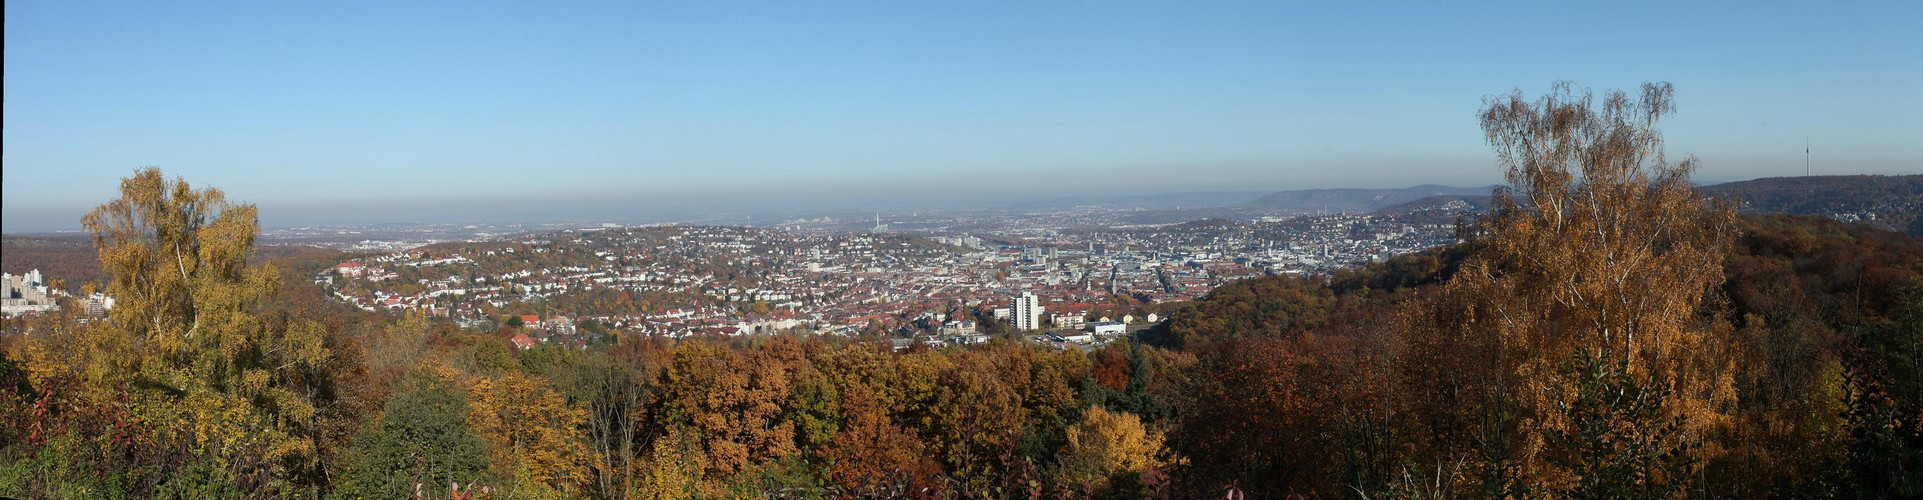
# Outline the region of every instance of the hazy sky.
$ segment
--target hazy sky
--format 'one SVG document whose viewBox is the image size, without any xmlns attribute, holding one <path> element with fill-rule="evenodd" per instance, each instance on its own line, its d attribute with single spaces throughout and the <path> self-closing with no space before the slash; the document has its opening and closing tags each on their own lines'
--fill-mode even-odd
<svg viewBox="0 0 1923 500">
<path fill-rule="evenodd" d="M 1519 88 L 1534 96 L 1562 78 L 1602 91 L 1662 79 L 1676 84 L 1679 113 L 1664 125 L 1672 154 L 1693 153 L 1706 162 L 1700 179 L 1731 180 L 1802 173 L 1804 136 L 1813 143 L 1818 173 L 1920 173 L 1923 162 L 1923 2 L 1525 2 L 1498 4 L 1339 2 L 820 2 L 114 2 L 14 0 L 5 2 L 4 223 L 8 232 L 76 227 L 79 214 L 112 197 L 119 178 L 146 164 L 262 205 L 266 223 L 395 220 L 422 206 L 563 210 L 579 201 L 690 206 L 762 203 L 1089 195 L 1192 190 L 1486 184 L 1500 179 L 1474 118 L 1484 96 Z"/>
</svg>

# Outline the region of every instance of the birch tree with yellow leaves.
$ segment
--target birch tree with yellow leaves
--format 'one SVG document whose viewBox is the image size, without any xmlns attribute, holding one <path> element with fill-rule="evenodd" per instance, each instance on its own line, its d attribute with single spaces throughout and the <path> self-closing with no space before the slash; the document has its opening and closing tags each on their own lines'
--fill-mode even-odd
<svg viewBox="0 0 1923 500">
<path fill-rule="evenodd" d="M 512 372 L 496 377 L 476 377 L 470 384 L 472 410 L 468 417 L 468 426 L 488 443 L 492 462 L 505 477 L 524 472 L 531 484 L 521 485 L 530 490 L 550 490 L 557 494 L 575 493 L 589 481 L 588 468 L 592 458 L 582 431 L 587 425 L 587 412 L 570 404 L 544 380 Z"/>
<path fill-rule="evenodd" d="M 230 202 L 219 189 L 196 189 L 183 180 L 165 178 L 157 168 L 144 168 L 120 182 L 119 197 L 93 210 L 81 222 L 92 235 L 104 271 L 112 277 L 103 290 L 118 300 L 107 321 L 91 323 L 71 336 L 50 336 L 27 348 L 26 358 L 37 379 L 65 379 L 78 389 L 74 408 L 116 401 L 151 433 L 127 438 L 170 453 L 174 458 L 138 464 L 121 484 L 134 494 L 221 496 L 251 492 L 293 494 L 325 481 L 321 463 L 321 427 L 316 421 L 330 395 L 326 394 L 333 355 L 321 324 L 299 319 L 274 328 L 257 311 L 276 289 L 278 274 L 274 267 L 249 263 L 259 226 L 255 206 Z"/>
<path fill-rule="evenodd" d="M 1727 327 L 1712 320 L 1716 288 L 1723 280 L 1721 262 L 1733 242 L 1736 221 L 1732 209 L 1697 194 L 1688 180 L 1699 164 L 1693 156 L 1673 163 L 1666 158 L 1657 122 L 1676 110 L 1670 84 L 1645 84 L 1638 95 L 1608 91 L 1601 99 L 1568 83 L 1557 83 L 1549 95 L 1530 101 L 1519 91 L 1487 100 L 1480 121 L 1510 185 L 1495 191 L 1493 213 L 1463 231 L 1475 253 L 1423 316 L 1415 339 L 1416 366 L 1450 365 L 1455 380 L 1420 372 L 1417 387 L 1461 398 L 1458 422 L 1472 429 L 1456 444 L 1484 461 L 1485 484 L 1502 484 L 1509 494 L 1560 492 L 1580 496 L 1605 475 L 1648 488 L 1682 483 L 1689 458 L 1715 451 L 1700 448 L 1705 435 L 1724 423 L 1733 398 Z M 1636 489 L 1636 495 L 1664 496 L 1674 490 Z"/>
</svg>

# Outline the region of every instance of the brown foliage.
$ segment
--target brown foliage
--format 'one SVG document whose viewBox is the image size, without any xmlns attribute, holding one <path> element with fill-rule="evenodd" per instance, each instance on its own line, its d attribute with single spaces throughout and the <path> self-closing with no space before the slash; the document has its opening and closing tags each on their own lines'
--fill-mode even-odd
<svg viewBox="0 0 1923 500">
<path fill-rule="evenodd" d="M 1532 102 L 1517 93 L 1490 101 L 1483 114 L 1483 124 L 1512 185 L 1495 193 L 1496 210 L 1469 234 L 1481 248 L 1448 284 L 1432 315 L 1419 323 L 1433 335 L 1415 345 L 1416 352 L 1446 358 L 1480 390 L 1472 404 L 1486 415 L 1511 415 L 1492 422 L 1469 422 L 1486 448 L 1492 436 L 1503 436 L 1500 450 L 1480 453 L 1485 460 L 1516 463 L 1515 477 L 1523 487 L 1562 487 L 1573 473 L 1546 466 L 1546 435 L 1570 427 L 1558 406 L 1574 397 L 1574 381 L 1559 375 L 1560 366 L 1581 355 L 1621 363 L 1642 383 L 1672 385 L 1676 390 L 1663 407 L 1685 422 L 1687 439 L 1698 441 L 1725 422 L 1735 395 L 1730 385 L 1727 328 L 1704 323 L 1705 296 L 1723 279 L 1720 263 L 1734 237 L 1734 212 L 1695 193 L 1687 179 L 1697 165 L 1693 157 L 1674 164 L 1665 161 L 1656 121 L 1674 109 L 1668 84 L 1646 84 L 1638 98 L 1611 91 L 1598 105 L 1590 95 L 1559 82 L 1552 94 Z"/>
<path fill-rule="evenodd" d="M 911 497 L 937 487 L 941 471 L 940 465 L 930 459 L 921 440 L 911 431 L 895 425 L 869 390 L 859 384 L 847 388 L 842 403 L 844 428 L 834 436 L 832 445 L 824 447 L 821 454 L 830 464 L 829 479 L 845 492 L 862 497 Z"/>
</svg>

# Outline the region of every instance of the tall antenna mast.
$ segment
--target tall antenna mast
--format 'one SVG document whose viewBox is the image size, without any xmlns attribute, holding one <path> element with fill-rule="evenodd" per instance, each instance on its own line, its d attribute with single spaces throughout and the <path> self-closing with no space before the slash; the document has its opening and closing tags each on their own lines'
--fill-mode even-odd
<svg viewBox="0 0 1923 500">
<path fill-rule="evenodd" d="M 1806 134 L 1806 172 L 1805 177 L 1810 176 L 1810 158 L 1809 139 Z"/>
</svg>

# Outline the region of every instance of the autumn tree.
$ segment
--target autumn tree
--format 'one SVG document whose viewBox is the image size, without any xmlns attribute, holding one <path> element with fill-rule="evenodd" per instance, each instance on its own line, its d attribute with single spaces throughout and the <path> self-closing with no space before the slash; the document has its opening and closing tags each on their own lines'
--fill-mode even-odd
<svg viewBox="0 0 1923 500">
<path fill-rule="evenodd" d="M 121 400 L 154 427 L 151 442 L 179 444 L 191 458 L 186 463 L 158 464 L 160 470 L 191 466 L 195 474 L 170 473 L 164 489 L 195 496 L 245 492 L 291 494 L 316 487 L 324 478 L 320 458 L 324 430 L 341 428 L 318 422 L 325 406 L 332 404 L 331 377 L 350 368 L 334 365 L 337 338 L 318 321 L 295 316 L 270 323 L 258 311 L 275 290 L 279 276 L 272 266 L 249 263 L 258 229 L 256 209 L 250 204 L 231 203 L 219 189 L 195 189 L 183 180 L 165 178 L 157 168 L 145 168 L 122 180 L 118 197 L 83 217 L 82 224 L 91 233 L 103 270 L 112 276 L 104 291 L 118 300 L 107 322 L 91 323 L 73 335 L 49 336 L 26 348 L 30 369 L 40 380 L 63 379 L 73 381 L 81 406 Z"/>
<path fill-rule="evenodd" d="M 1196 373 L 1182 382 L 1178 395 L 1180 411 L 1170 444 L 1193 461 L 1185 476 L 1194 486 L 1210 488 L 1233 482 L 1254 492 L 1284 494 L 1290 492 L 1314 493 L 1319 468 L 1335 463 L 1339 456 L 1331 451 L 1325 420 L 1330 416 L 1327 398 L 1314 392 L 1327 382 L 1311 378 L 1307 372 L 1317 361 L 1288 340 L 1271 338 L 1244 338 L 1211 343 L 1206 351 L 1197 353 Z"/>
<path fill-rule="evenodd" d="M 1126 412 L 1111 412 L 1098 407 L 1092 407 L 1086 411 L 1082 422 L 1068 429 L 1066 443 L 1058 455 L 1054 471 L 1055 480 L 1071 491 L 1085 488 L 1090 492 L 1102 492 L 1116 486 L 1115 480 L 1128 475 L 1136 476 L 1168 465 L 1167 451 L 1163 447 L 1161 434 L 1145 428 L 1139 418 Z"/>
<path fill-rule="evenodd" d="M 387 381 L 396 380 L 415 366 L 426 351 L 431 325 L 425 316 L 414 314 L 389 323 L 366 329 L 362 335 L 362 343 L 367 353 L 367 368 L 376 380 Z"/>
<path fill-rule="evenodd" d="M 592 492 L 603 498 L 627 498 L 631 486 L 637 482 L 635 461 L 643 455 L 645 440 L 643 429 L 646 417 L 645 406 L 655 388 L 646 381 L 652 380 L 655 371 L 646 341 L 625 341 L 613 348 L 613 353 L 590 352 L 565 373 L 560 384 L 572 399 L 585 402 L 588 422 L 587 437 L 595 462 L 590 469 Z"/>
<path fill-rule="evenodd" d="M 693 430 L 685 426 L 675 426 L 665 435 L 654 441 L 649 452 L 635 464 L 632 497 L 648 500 L 663 500 L 702 497 L 711 487 L 703 480 L 708 464 L 700 443 Z"/>
<path fill-rule="evenodd" d="M 880 406 L 871 391 L 862 384 L 848 387 L 841 402 L 841 414 L 845 416 L 841 430 L 835 434 L 831 443 L 825 443 L 818 453 L 830 464 L 830 478 L 835 485 L 850 494 L 865 497 L 912 497 L 937 486 L 935 480 L 940 474 L 940 467 L 926 455 L 924 445 L 914 433 L 895 424 Z"/>
<path fill-rule="evenodd" d="M 1418 328 L 1416 368 L 1439 359 L 1449 366 L 1436 378 L 1415 381 L 1420 388 L 1474 395 L 1459 407 L 1478 413 L 1453 420 L 1474 430 L 1457 442 L 1487 464 L 1486 484 L 1500 484 L 1511 493 L 1560 490 L 1577 485 L 1595 471 L 1553 464 L 1603 464 L 1594 460 L 1550 460 L 1557 457 L 1608 452 L 1574 447 L 1574 441 L 1548 438 L 1597 426 L 1649 426 L 1676 419 L 1678 432 L 1635 434 L 1662 439 L 1639 445 L 1659 452 L 1694 445 L 1723 423 L 1732 400 L 1726 326 L 1714 324 L 1705 314 L 1734 234 L 1733 211 L 1696 193 L 1689 181 L 1697 160 L 1667 161 L 1656 123 L 1675 109 L 1669 84 L 1645 84 L 1637 96 L 1611 91 L 1601 98 L 1559 82 L 1550 94 L 1532 102 L 1519 92 L 1489 99 L 1480 117 L 1510 184 L 1495 191 L 1492 213 L 1464 233 L 1477 253 L 1466 262 Z M 1567 375 L 1598 372 L 1568 367 L 1585 366 L 1623 375 L 1613 384 L 1660 400 L 1584 399 L 1581 377 Z M 1684 481 L 1685 470 L 1640 470 L 1646 481 Z M 1635 406 L 1580 409 L 1582 402 Z M 1649 421 L 1624 421 L 1630 416 L 1647 416 Z"/>
<path fill-rule="evenodd" d="M 989 356 L 970 352 L 963 354 L 955 365 L 940 374 L 919 426 L 931 455 L 942 463 L 964 494 L 991 491 L 1000 485 L 1004 475 L 1010 473 L 1012 464 L 1004 456 L 1013 453 L 1024 428 L 1026 413 L 1022 405 L 1023 394 L 995 369 Z M 1018 373 L 1025 379 L 1029 371 L 1024 367 L 1017 371 L 1000 373 Z"/>
<path fill-rule="evenodd" d="M 1066 429 L 1081 418 L 1082 409 L 1088 404 L 1089 379 L 1091 359 L 1076 348 L 1058 351 L 1021 346 L 997 340 L 996 345 L 1013 355 L 1029 357 L 1029 374 L 1023 392 L 1023 405 L 1028 416 L 1021 442 L 1021 454 L 1025 460 L 1038 466 L 1046 465 L 1059 450 L 1066 438 Z"/>
<path fill-rule="evenodd" d="M 469 383 L 470 408 L 467 425 L 489 445 L 490 461 L 502 477 L 525 475 L 530 485 L 505 485 L 539 490 L 550 488 L 563 493 L 574 492 L 589 481 L 587 466 L 592 460 L 581 431 L 587 426 L 587 412 L 570 404 L 544 380 L 510 371 L 497 377 L 477 377 Z"/>
<path fill-rule="evenodd" d="M 797 454 L 794 423 L 780 419 L 784 411 L 782 403 L 788 400 L 792 382 L 786 367 L 776 360 L 763 356 L 750 356 L 707 342 L 684 342 L 675 349 L 672 361 L 662 375 L 665 390 L 658 411 L 661 418 L 656 424 L 665 428 L 686 427 L 700 439 L 708 473 L 715 477 L 725 477 L 765 461 Z"/>
</svg>

